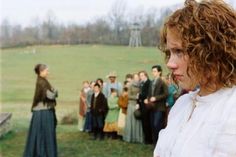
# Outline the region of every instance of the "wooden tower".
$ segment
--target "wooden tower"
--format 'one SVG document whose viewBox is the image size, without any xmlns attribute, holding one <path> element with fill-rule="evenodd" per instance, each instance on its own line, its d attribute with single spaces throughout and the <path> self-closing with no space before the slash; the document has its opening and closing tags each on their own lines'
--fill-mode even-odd
<svg viewBox="0 0 236 157">
<path fill-rule="evenodd" d="M 140 25 L 137 23 L 135 23 L 131 26 L 130 31 L 130 35 L 129 46 L 132 47 L 138 47 L 142 46 L 141 36 L 141 32 L 140 34 L 141 30 Z"/>
</svg>

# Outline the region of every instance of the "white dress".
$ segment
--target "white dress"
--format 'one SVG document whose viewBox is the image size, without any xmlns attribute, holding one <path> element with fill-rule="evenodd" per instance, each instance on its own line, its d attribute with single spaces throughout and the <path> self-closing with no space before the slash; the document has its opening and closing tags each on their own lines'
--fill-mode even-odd
<svg viewBox="0 0 236 157">
<path fill-rule="evenodd" d="M 188 94 L 184 95 L 178 99 L 176 103 L 171 110 L 168 119 L 168 123 L 167 127 L 160 132 L 158 141 L 156 147 L 154 151 L 154 157 L 158 156 L 163 157 L 236 157 L 236 86 L 230 88 L 225 88 L 218 91 L 209 95 L 201 97 L 197 95 L 198 91 Z M 195 108 L 193 111 L 193 103 L 195 99 Z M 191 115 L 192 110 L 193 114 Z"/>
</svg>

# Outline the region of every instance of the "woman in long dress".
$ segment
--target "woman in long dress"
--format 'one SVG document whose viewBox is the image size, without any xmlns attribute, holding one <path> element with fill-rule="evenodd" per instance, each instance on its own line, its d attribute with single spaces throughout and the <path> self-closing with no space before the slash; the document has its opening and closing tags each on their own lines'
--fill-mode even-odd
<svg viewBox="0 0 236 157">
<path fill-rule="evenodd" d="M 39 64 L 35 66 L 35 72 L 37 75 L 36 87 L 35 92 L 32 108 L 31 107 L 32 113 L 32 117 L 31 121 L 27 140 L 23 157 L 57 157 L 57 151 L 56 130 L 56 126 L 57 122 L 55 112 L 56 100 L 55 100 L 58 95 L 56 90 L 51 86 L 47 79 L 48 75 L 48 69 L 47 65 L 43 64 Z"/>
<path fill-rule="evenodd" d="M 143 143 L 144 141 L 144 137 L 141 120 L 136 119 L 134 115 L 134 111 L 136 110 L 138 106 L 137 103 L 138 95 L 140 91 L 139 81 L 139 77 L 138 74 L 134 74 L 132 82 L 128 91 L 128 96 L 129 100 L 127 112 L 126 121 L 125 125 L 124 132 L 123 140 L 128 142 L 132 142 Z"/>
</svg>

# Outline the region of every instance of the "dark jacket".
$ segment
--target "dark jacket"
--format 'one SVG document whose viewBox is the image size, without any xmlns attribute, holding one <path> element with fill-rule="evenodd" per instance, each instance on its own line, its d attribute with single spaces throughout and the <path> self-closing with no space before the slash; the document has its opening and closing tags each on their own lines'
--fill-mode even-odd
<svg viewBox="0 0 236 157">
<path fill-rule="evenodd" d="M 164 81 L 160 78 L 158 78 L 153 86 L 153 83 L 154 79 L 150 84 L 150 85 L 148 93 L 148 99 L 152 98 L 150 97 L 155 97 L 156 99 L 156 101 L 154 102 L 150 102 L 150 103 L 152 107 L 152 109 L 160 111 L 165 111 L 166 109 L 166 100 L 168 96 L 168 87 Z M 153 89 L 153 94 L 152 91 L 152 87 Z"/>
<path fill-rule="evenodd" d="M 139 104 L 144 104 L 144 100 L 148 97 L 148 93 L 151 82 L 148 78 L 146 81 L 147 82 L 141 83 L 140 92 L 138 100 Z"/>
<path fill-rule="evenodd" d="M 100 92 L 96 98 L 95 96 L 95 92 L 92 96 L 91 103 L 91 113 L 96 116 L 103 115 L 101 116 L 106 116 L 106 115 L 108 111 L 108 105 L 107 100 L 104 95 L 104 94 Z"/>
<path fill-rule="evenodd" d="M 38 105 L 39 103 L 43 103 L 44 105 L 48 105 L 47 106 L 52 108 L 56 106 L 56 102 L 55 98 L 57 97 L 57 91 L 54 90 L 51 86 L 47 79 L 43 78 L 39 76 L 38 77 L 36 83 L 36 85 L 34 97 L 32 107 L 32 109 Z M 49 96 L 48 97 L 48 92 L 49 92 L 54 95 L 53 97 Z"/>
</svg>

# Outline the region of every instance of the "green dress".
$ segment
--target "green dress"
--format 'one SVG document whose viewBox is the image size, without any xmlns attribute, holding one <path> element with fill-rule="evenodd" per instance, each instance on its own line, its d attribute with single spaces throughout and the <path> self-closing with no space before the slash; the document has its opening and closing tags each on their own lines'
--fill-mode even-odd
<svg viewBox="0 0 236 157">
<path fill-rule="evenodd" d="M 119 109 L 120 109 L 118 105 L 118 97 L 116 97 L 110 96 L 108 99 L 108 106 L 109 108 L 108 113 L 105 120 L 104 131 L 105 132 L 117 132 L 118 130 L 118 125 L 117 125 L 119 113 Z"/>
<path fill-rule="evenodd" d="M 142 123 L 141 120 L 137 120 L 134 115 L 135 107 L 137 103 L 137 95 L 139 92 L 140 91 L 139 86 L 138 84 L 134 84 L 134 83 L 130 86 L 129 91 L 129 102 L 127 110 L 126 123 L 124 130 L 124 133 L 123 140 L 128 142 L 132 142 L 143 143 L 144 141 L 144 136 L 142 127 Z"/>
</svg>

